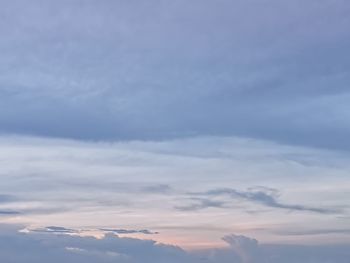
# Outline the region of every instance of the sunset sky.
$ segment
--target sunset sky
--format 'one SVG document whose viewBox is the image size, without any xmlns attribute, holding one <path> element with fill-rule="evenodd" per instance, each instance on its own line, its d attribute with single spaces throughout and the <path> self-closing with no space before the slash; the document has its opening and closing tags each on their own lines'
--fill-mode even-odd
<svg viewBox="0 0 350 263">
<path fill-rule="evenodd" d="M 0 8 L 0 261 L 15 263 L 77 262 L 92 263 L 178 263 L 265 263 L 349 263 L 350 253 L 350 29 L 350 2 L 345 0 L 75 0 L 1 0 Z"/>
</svg>

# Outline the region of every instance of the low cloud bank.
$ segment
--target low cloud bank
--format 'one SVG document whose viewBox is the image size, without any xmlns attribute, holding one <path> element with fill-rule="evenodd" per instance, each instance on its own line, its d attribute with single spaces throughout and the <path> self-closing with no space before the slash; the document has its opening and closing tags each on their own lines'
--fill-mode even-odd
<svg viewBox="0 0 350 263">
<path fill-rule="evenodd" d="M 306 262 L 313 263 L 348 263 L 350 256 L 349 246 L 342 245 L 330 246 L 308 246 L 286 245 L 267 245 L 261 244 L 256 240 L 245 236 L 235 235 L 228 235 L 222 238 L 229 245 L 227 248 L 196 251 L 186 251 L 176 246 L 156 243 L 155 241 L 132 238 L 123 238 L 111 233 L 106 234 L 104 238 L 98 239 L 91 237 L 85 237 L 66 235 L 61 230 L 59 235 L 52 233 L 41 233 L 37 232 L 23 233 L 18 232 L 19 228 L 3 224 L 0 228 L 0 254 L 3 262 L 26 263 L 62 262 L 71 263 L 75 262 L 96 263 L 112 262 L 117 263 L 161 263 L 170 263 L 174 262 L 195 263 L 203 262 L 216 263 L 282 263 Z M 57 227 L 57 229 L 66 229 Z"/>
</svg>

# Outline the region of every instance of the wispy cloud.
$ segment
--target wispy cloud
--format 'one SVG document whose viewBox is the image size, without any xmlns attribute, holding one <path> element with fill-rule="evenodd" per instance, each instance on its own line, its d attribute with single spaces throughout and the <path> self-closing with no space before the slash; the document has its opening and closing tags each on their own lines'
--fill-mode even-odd
<svg viewBox="0 0 350 263">
<path fill-rule="evenodd" d="M 13 210 L 0 210 L 0 216 L 3 215 L 17 215 L 21 214 L 21 212 Z"/>
<path fill-rule="evenodd" d="M 81 228 L 77 229 L 69 228 L 58 226 L 49 226 L 42 228 L 26 229 L 27 231 L 32 232 L 42 233 L 63 234 L 73 234 L 86 233 L 90 233 L 93 231 L 101 231 L 105 234 L 111 233 L 116 234 L 139 234 L 152 235 L 159 234 L 159 232 L 154 232 L 147 229 L 136 230 L 132 229 L 102 228 L 94 229 L 96 228 Z"/>
<path fill-rule="evenodd" d="M 58 234 L 56 233 L 62 234 L 66 234 L 79 233 L 79 230 L 76 230 L 68 228 L 56 226 L 48 226 L 44 228 L 31 229 L 30 231 L 34 232 L 45 233 L 53 233 Z"/>
<path fill-rule="evenodd" d="M 1 167 L 0 202 L 0 209 L 5 212 L 0 216 L 5 219 L 36 226 L 68 226 L 73 229 L 81 230 L 85 226 L 94 226 L 98 228 L 130 230 L 162 230 L 154 239 L 176 238 L 177 235 L 193 234 L 193 244 L 200 244 L 202 237 L 215 243 L 214 237 L 224 233 L 213 224 L 213 216 L 217 225 L 230 226 L 244 222 L 253 226 L 262 226 L 261 218 L 269 216 L 270 220 L 269 224 L 262 224 L 273 240 L 282 238 L 276 233 L 268 232 L 281 222 L 296 224 L 301 220 L 306 227 L 313 227 L 316 223 L 327 228 L 329 224 L 323 221 L 324 217 L 313 217 L 324 213 L 332 224 L 344 228 L 340 225 L 338 216 L 346 216 L 348 212 L 348 187 L 346 183 L 349 166 L 346 156 L 337 153 L 306 148 L 286 146 L 264 141 L 260 141 L 244 138 L 235 138 L 201 137 L 158 142 L 142 141 L 108 143 L 104 142 L 87 142 L 12 136 L 1 136 L 0 141 L 0 158 L 4 161 Z M 208 231 L 188 230 L 193 226 L 193 222 L 197 222 L 199 228 L 207 227 Z M 308 180 L 302 181 L 290 180 L 296 173 Z M 271 180 L 271 187 L 255 187 Z M 337 235 L 329 233 L 327 238 L 339 239 Z M 226 214 L 216 218 L 217 213 Z M 164 230 L 163 226 L 174 227 Z M 179 231 L 174 233 L 175 227 Z"/>
<path fill-rule="evenodd" d="M 277 200 L 279 192 L 275 189 L 267 188 L 258 188 L 251 188 L 246 191 L 242 191 L 231 188 L 221 188 L 210 190 L 205 192 L 197 193 L 193 193 L 189 195 L 195 195 L 211 197 L 223 196 L 224 195 L 229 196 L 233 200 L 239 200 L 251 202 L 260 204 L 267 207 L 285 209 L 291 211 L 302 211 L 318 213 L 325 214 L 340 213 L 341 211 L 337 209 L 331 208 L 314 207 L 296 204 L 287 204 L 281 202 Z M 205 202 L 202 206 L 193 207 L 195 209 L 209 207 L 211 203 L 210 199 L 207 203 L 208 205 L 207 207 Z M 219 201 L 219 207 L 223 205 L 223 201 L 221 204 Z M 215 200 L 211 202 L 215 204 Z M 189 209 L 192 207 L 187 207 Z"/>
<path fill-rule="evenodd" d="M 105 232 L 108 232 L 118 234 L 141 234 L 150 235 L 159 234 L 159 232 L 155 232 L 145 229 L 140 230 L 122 229 L 103 228 L 102 228 L 98 229 Z"/>
<path fill-rule="evenodd" d="M 185 211 L 194 211 L 209 208 L 221 208 L 228 207 L 224 204 L 226 204 L 226 202 L 208 199 L 209 198 L 190 198 L 190 200 L 192 203 L 188 205 L 182 205 L 176 206 L 174 207 L 178 210 Z"/>
<path fill-rule="evenodd" d="M 165 184 L 158 184 L 154 185 L 147 186 L 140 188 L 140 191 L 147 193 L 161 193 L 168 194 L 172 192 L 173 190 L 169 185 Z"/>
<path fill-rule="evenodd" d="M 349 235 L 350 233 L 350 228 L 340 229 L 342 228 L 324 228 L 320 229 L 310 229 L 294 230 L 286 229 L 273 231 L 273 233 L 280 234 L 278 235 L 293 236 L 304 236 L 321 235 L 334 234 L 338 234 Z"/>
</svg>

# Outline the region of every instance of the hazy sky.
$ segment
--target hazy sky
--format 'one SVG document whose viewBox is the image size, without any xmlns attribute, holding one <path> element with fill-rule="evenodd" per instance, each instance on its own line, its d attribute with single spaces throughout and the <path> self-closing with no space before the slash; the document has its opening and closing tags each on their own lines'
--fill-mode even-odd
<svg viewBox="0 0 350 263">
<path fill-rule="evenodd" d="M 103 262 L 154 263 L 189 262 L 232 263 L 317 262 L 348 263 L 350 240 L 350 140 L 350 58 L 350 3 L 346 0 L 105 0 L 0 0 L 0 255 L 5 261 L 17 263 L 72 262 Z"/>
</svg>

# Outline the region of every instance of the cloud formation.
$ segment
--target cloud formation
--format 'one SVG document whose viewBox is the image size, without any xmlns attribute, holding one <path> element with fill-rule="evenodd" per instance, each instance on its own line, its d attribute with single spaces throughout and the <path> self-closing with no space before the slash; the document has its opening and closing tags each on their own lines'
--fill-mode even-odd
<svg viewBox="0 0 350 263">
<path fill-rule="evenodd" d="M 350 128 L 348 121 L 349 111 L 348 102 L 349 62 L 346 56 L 350 40 L 350 34 L 348 28 L 350 3 L 344 0 L 323 1 L 313 0 L 308 1 L 298 0 L 286 3 L 276 0 L 258 1 L 202 0 L 169 2 L 153 0 L 146 3 L 111 1 L 58 1 L 54 3 L 40 0 L 29 1 L 5 1 L 0 11 L 2 19 L 0 30 L 0 50 L 3 55 L 0 65 L 3 74 L 0 80 L 0 102 L 2 109 L 0 116 L 0 132 L 43 136 L 99 140 L 162 139 L 194 135 L 241 136 L 272 140 L 287 143 L 342 149 L 350 149 L 347 138 Z"/>
<path fill-rule="evenodd" d="M 191 202 L 193 202 L 192 204 L 188 205 L 175 206 L 176 209 L 183 211 L 194 211 L 203 209 L 208 208 L 221 208 L 225 207 L 225 202 L 221 201 L 213 200 L 206 198 L 190 198 Z"/>
<path fill-rule="evenodd" d="M 139 234 L 152 235 L 159 234 L 158 232 L 154 232 L 146 229 L 139 230 L 127 229 L 123 229 L 103 228 L 97 229 L 89 228 L 77 229 L 67 228 L 59 226 L 49 226 L 42 228 L 26 229 L 27 232 L 47 233 L 56 234 L 75 234 L 88 233 L 92 231 L 101 231 L 106 234 L 109 233 L 118 235 L 119 234 Z"/>
<path fill-rule="evenodd" d="M 44 228 L 33 229 L 29 231 L 44 233 L 53 233 L 57 234 L 59 233 L 68 234 L 77 233 L 80 231 L 63 227 L 53 226 L 48 226 Z"/>
<path fill-rule="evenodd" d="M 350 2 L 346 0 L 190 0 L 148 0 L 144 1 L 82 0 L 12 0 L 1 1 L 0 16 L 0 222 L 26 224 L 27 233 L 18 233 L 16 227 L 0 226 L 0 255 L 3 262 L 26 263 L 56 262 L 199 263 L 345 262 L 349 261 L 348 249 L 329 243 L 349 245 L 350 188 L 349 184 L 350 116 L 350 61 L 348 57 L 350 42 Z M 219 247 L 225 241 L 228 247 L 194 252 L 163 243 L 180 244 L 185 248 Z M 304 244 L 327 244 L 312 247 L 280 244 L 297 242 L 301 238 Z M 152 237 L 155 241 L 120 237 Z M 100 239 L 85 236 L 97 231 Z M 256 240 L 262 240 L 276 245 L 261 244 Z M 251 187 L 264 184 L 269 187 Z"/>
<path fill-rule="evenodd" d="M 285 209 L 291 211 L 302 211 L 326 214 L 338 213 L 342 212 L 336 209 L 312 207 L 302 205 L 294 204 L 286 204 L 282 203 L 277 200 L 278 190 L 264 187 L 263 188 L 259 188 L 251 188 L 246 191 L 240 191 L 235 189 L 229 188 L 225 188 L 210 190 L 205 192 L 199 193 L 193 193 L 191 194 L 211 197 L 215 197 L 224 195 L 228 195 L 231 199 L 236 200 L 243 200 L 255 203 L 261 204 L 268 207 Z M 182 207 L 179 209 L 186 210 L 196 210 L 211 207 L 223 207 L 226 202 L 220 201 L 215 201 L 208 199 L 199 199 L 200 202 L 198 204 Z"/>
<path fill-rule="evenodd" d="M 6 225 L 0 225 L 0 249 L 1 259 L 5 262 L 27 263 L 64 262 L 71 263 L 75 262 L 102 263 L 116 262 L 121 263 L 162 263 L 166 262 L 173 263 L 177 262 L 192 263 L 206 262 L 213 263 L 292 263 L 300 262 L 321 263 L 335 262 L 340 263 L 347 263 L 350 253 L 347 246 L 309 246 L 287 245 L 267 245 L 261 244 L 255 239 L 240 235 L 228 235 L 222 238 L 230 246 L 226 248 L 211 249 L 196 251 L 185 251 L 179 247 L 157 243 L 151 240 L 143 240 L 132 238 L 121 238 L 114 234 L 107 234 L 101 239 L 90 237 L 71 236 L 66 233 L 56 234 L 58 233 L 19 233 L 17 227 Z"/>
<path fill-rule="evenodd" d="M 106 229 L 133 232 L 143 230 L 160 233 L 151 237 L 158 241 L 165 242 L 170 239 L 178 240 L 185 247 L 217 246 L 221 237 L 230 232 L 248 235 L 271 242 L 299 240 L 297 236 L 279 234 L 279 230 L 293 229 L 300 231 L 310 228 L 329 228 L 329 223 L 340 229 L 349 229 L 347 217 L 349 213 L 348 199 L 349 191 L 347 181 L 350 168 L 347 157 L 336 152 L 299 147 L 291 147 L 264 141 L 232 137 L 202 137 L 155 142 L 134 141 L 109 143 L 103 142 L 90 142 L 11 136 L 4 136 L 0 138 L 1 177 L 0 192 L 2 196 L 0 203 L 1 218 L 2 222 L 15 222 L 28 224 L 29 229 L 43 229 L 47 226 L 61 226 L 73 230 Z M 309 235 L 305 238 L 305 243 L 310 244 L 317 242 L 350 242 L 349 235 L 333 232 L 321 236 Z M 144 233 L 130 233 L 123 236 L 151 236 Z M 255 187 L 268 183 L 268 187 Z M 297 177 L 304 180 L 293 180 Z"/>
<path fill-rule="evenodd" d="M 140 230 L 122 229 L 118 229 L 104 228 L 99 229 L 102 231 L 109 232 L 117 234 L 134 234 L 138 233 L 142 234 L 151 235 L 158 234 L 158 232 L 154 232 L 146 229 Z"/>
<path fill-rule="evenodd" d="M 17 198 L 15 196 L 6 194 L 0 194 L 0 204 L 5 203 L 13 202 L 17 200 Z"/>
<path fill-rule="evenodd" d="M 42 233 L 28 233 L 30 234 L 18 233 L 13 227 L 5 226 L 1 226 L 0 243 L 0 253 L 3 261 L 7 262 L 26 263 L 62 262 L 63 261 L 68 263 L 79 262 L 98 263 L 103 262 L 130 262 L 134 263 L 149 262 L 185 262 L 192 263 L 190 256 L 185 253 L 181 248 L 169 245 L 158 244 L 154 241 L 128 238 L 121 238 L 113 234 L 106 234 L 104 238 L 98 239 L 91 237 L 84 237 L 65 235 L 71 232 L 59 227 L 50 227 L 54 232 L 44 234 Z"/>
<path fill-rule="evenodd" d="M 9 210 L 0 210 L 0 216 L 3 215 L 17 215 L 21 213 L 19 211 Z"/>
<path fill-rule="evenodd" d="M 249 263 L 257 261 L 260 258 L 259 253 L 258 241 L 255 239 L 249 238 L 245 236 L 231 234 L 233 235 L 228 235 L 223 237 L 223 240 L 229 244 L 230 246 L 234 251 L 240 258 L 242 263 Z"/>
</svg>

